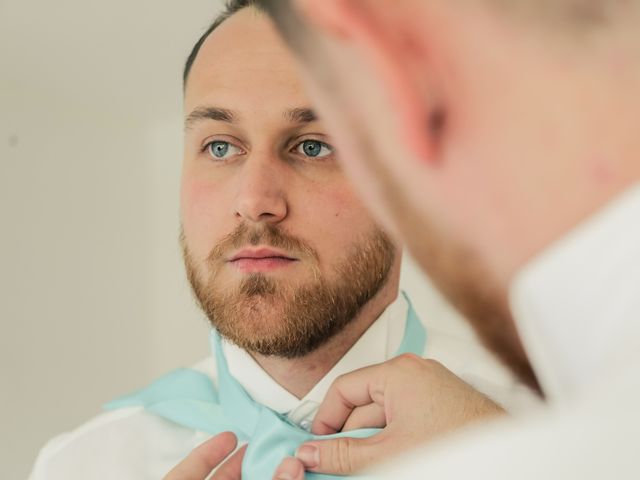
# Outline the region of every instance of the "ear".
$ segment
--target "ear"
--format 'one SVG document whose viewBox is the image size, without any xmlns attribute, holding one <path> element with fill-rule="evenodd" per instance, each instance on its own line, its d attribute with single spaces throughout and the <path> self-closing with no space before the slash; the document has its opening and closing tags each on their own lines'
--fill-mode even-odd
<svg viewBox="0 0 640 480">
<path fill-rule="evenodd" d="M 393 4 L 376 0 L 295 0 L 295 7 L 309 24 L 313 25 L 321 34 L 352 45 L 360 54 L 389 96 L 394 109 L 389 115 L 394 115 L 401 136 L 416 157 L 431 165 L 437 164 L 437 149 L 444 118 L 443 113 L 436 101 L 436 93 L 430 90 L 427 74 L 430 58 L 423 46 L 424 40 L 422 33 L 413 31 L 411 27 L 416 23 L 406 23 L 406 15 L 410 15 L 411 6 L 402 0 L 394 0 Z"/>
</svg>

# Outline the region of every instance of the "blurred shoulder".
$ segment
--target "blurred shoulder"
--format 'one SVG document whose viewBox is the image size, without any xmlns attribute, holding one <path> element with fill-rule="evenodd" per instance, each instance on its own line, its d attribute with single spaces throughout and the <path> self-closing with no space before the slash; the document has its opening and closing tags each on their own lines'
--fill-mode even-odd
<svg viewBox="0 0 640 480">
<path fill-rule="evenodd" d="M 567 479 L 598 480 L 602 479 L 633 480 L 640 478 L 640 465 L 637 460 L 638 454 L 637 437 L 640 430 L 640 382 L 636 371 L 640 365 L 635 364 L 611 378 L 603 379 L 587 391 L 585 395 L 562 404 L 547 404 L 518 419 L 506 417 L 492 422 L 480 424 L 397 458 L 380 469 L 375 475 L 363 477 L 370 480 L 388 478 L 422 478 L 428 470 L 430 478 L 442 480 L 469 478 L 476 480 L 563 480 Z"/>
<path fill-rule="evenodd" d="M 40 450 L 29 480 L 117 479 L 122 480 L 159 479 L 197 445 L 209 437 L 205 433 L 181 426 L 146 411 L 141 406 L 123 408 L 99 414 L 74 430 L 54 437 Z M 206 374 L 212 374 L 211 358 L 191 367 Z"/>
</svg>

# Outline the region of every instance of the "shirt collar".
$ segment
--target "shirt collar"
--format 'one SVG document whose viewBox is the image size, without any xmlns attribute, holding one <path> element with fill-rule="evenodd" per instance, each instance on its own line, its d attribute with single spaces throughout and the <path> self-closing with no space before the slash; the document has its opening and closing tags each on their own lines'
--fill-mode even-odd
<svg viewBox="0 0 640 480">
<path fill-rule="evenodd" d="M 246 351 L 229 342 L 223 341 L 223 349 L 230 372 L 240 384 L 255 401 L 264 405 L 281 414 L 287 414 L 292 422 L 308 427 L 329 387 L 338 376 L 360 368 L 382 362 L 392 357 L 399 347 L 403 337 L 407 313 L 409 307 L 404 295 L 398 295 L 397 299 L 387 307 L 379 317 L 348 351 L 305 397 L 298 399 L 272 379 Z"/>
<path fill-rule="evenodd" d="M 518 273 L 511 286 L 511 302 L 517 325 L 528 355 L 545 390 L 551 400 L 562 401 L 582 393 L 595 382 L 615 373 L 632 354 L 637 357 L 640 350 L 640 199 L 640 184 L 629 190 L 539 256 Z"/>
</svg>

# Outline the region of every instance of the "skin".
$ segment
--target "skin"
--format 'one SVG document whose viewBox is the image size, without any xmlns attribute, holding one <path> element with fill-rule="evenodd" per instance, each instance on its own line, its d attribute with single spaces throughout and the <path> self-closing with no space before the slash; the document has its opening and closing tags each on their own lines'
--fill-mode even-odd
<svg viewBox="0 0 640 480">
<path fill-rule="evenodd" d="M 276 222 L 291 233 L 312 241 L 320 257 L 320 268 L 330 276 L 332 264 L 357 233 L 370 230 L 373 221 L 336 162 L 317 164 L 297 163 L 279 147 L 287 137 L 306 138 L 311 133 L 329 143 L 322 122 L 299 125 L 283 120 L 283 110 L 310 106 L 292 55 L 284 46 L 267 18 L 250 10 L 243 10 L 230 18 L 205 42 L 191 73 L 185 93 L 185 117 L 203 105 L 227 108 L 237 113 L 237 124 L 208 120 L 192 125 L 186 131 L 182 194 L 182 216 L 186 243 L 195 258 L 204 259 L 217 240 L 233 230 L 239 221 Z M 255 355 L 257 362 L 278 382 L 300 398 L 325 374 L 397 295 L 399 267 L 396 263 L 387 286 L 371 301 L 347 330 L 315 352 L 303 358 L 293 360 Z M 433 403 L 434 415 L 421 423 L 420 431 L 434 437 L 485 417 L 503 413 L 502 409 L 433 360 L 425 361 L 414 356 L 403 356 L 398 362 L 415 366 L 409 375 L 429 370 L 431 377 L 419 393 Z M 236 447 L 235 437 L 226 433 L 212 439 L 196 449 L 169 474 L 168 478 L 204 479 L 217 467 L 215 478 L 240 479 L 240 452 L 223 461 Z M 325 411 L 319 418 L 331 418 L 312 427 L 316 433 L 384 425 L 397 420 L 386 417 L 379 403 L 369 407 Z M 249 154 L 227 166 L 212 165 L 200 153 L 202 142 L 218 137 L 229 140 L 237 138 Z M 310 273 L 299 266 L 283 275 L 277 271 L 270 273 L 284 281 L 304 282 Z M 284 460 L 285 475 L 304 476 L 304 468 L 298 459 Z M 338 381 L 330 395 L 348 399 L 351 393 L 342 390 Z M 240 274 L 236 271 L 226 271 L 225 282 L 237 282 Z M 360 376 L 367 379 L 371 370 L 365 369 Z"/>
<path fill-rule="evenodd" d="M 237 439 L 233 433 L 229 432 L 225 432 L 210 439 L 194 449 L 189 456 L 189 462 L 182 462 L 172 469 L 164 478 L 164 480 L 202 480 L 208 477 L 212 470 L 222 463 L 214 475 L 211 477 L 211 480 L 228 480 L 240 478 L 242 460 L 246 450 L 245 446 L 232 455 L 237 446 Z M 227 462 L 223 461 L 228 457 Z"/>
<path fill-rule="evenodd" d="M 343 438 L 339 441 L 311 442 L 300 447 L 295 455 L 308 471 L 342 475 L 348 475 L 376 462 L 382 450 L 387 456 L 402 452 L 406 445 L 432 440 L 457 429 L 504 414 L 503 410 L 486 397 L 452 375 L 444 366 L 433 360 L 425 360 L 410 353 L 393 359 L 380 365 L 361 369 L 339 378 L 334 382 L 316 416 L 312 428 L 315 433 L 321 435 L 332 434 L 342 430 L 372 427 L 385 428 L 380 434 L 363 440 Z M 280 478 L 293 467 L 294 462 L 289 460 L 275 473 L 275 478 Z M 303 478 L 299 474 L 291 478 Z"/>
<path fill-rule="evenodd" d="M 284 30 L 298 56 L 315 105 L 332 128 L 347 171 L 379 219 L 400 235 L 431 277 L 454 302 L 465 274 L 467 293 L 486 291 L 492 305 L 508 306 L 509 285 L 518 271 L 553 243 L 640 179 L 640 140 L 634 119 L 639 106 L 640 65 L 638 61 L 637 6 L 625 5 L 623 14 L 613 16 L 612 25 L 583 31 L 580 27 L 506 15 L 482 2 L 452 2 L 448 0 L 397 0 L 393 6 L 373 0 L 292 1 L 303 27 Z M 393 380 L 406 377 L 408 365 L 381 365 L 369 376 L 350 374 L 335 389 L 360 399 L 382 382 L 385 386 L 377 401 L 371 398 L 367 405 L 383 402 L 387 416 L 401 416 L 405 408 L 416 416 L 375 447 L 364 441 L 313 443 L 324 471 L 345 472 L 365 466 L 370 459 L 385 457 L 391 444 L 409 449 L 418 442 L 424 398 L 408 387 L 420 381 L 415 377 L 404 385 Z M 503 358 L 527 362 L 512 320 L 505 314 L 489 326 L 486 317 L 469 315 L 477 330 L 488 340 L 501 331 L 512 331 L 501 344 Z M 281 468 L 282 478 L 301 478 L 297 462 L 289 460 Z M 342 399 L 333 392 L 321 411 L 339 412 Z M 448 258 L 455 267 L 448 269 L 432 261 L 435 251 Z M 458 265 L 461 258 L 476 272 L 472 276 Z M 402 406 L 390 401 L 404 391 Z M 430 374 L 426 368 L 421 376 L 426 382 Z M 323 413 L 317 421 L 331 421 Z M 433 233 L 444 240 L 435 244 Z M 306 453 L 300 459 L 308 464 Z"/>
</svg>

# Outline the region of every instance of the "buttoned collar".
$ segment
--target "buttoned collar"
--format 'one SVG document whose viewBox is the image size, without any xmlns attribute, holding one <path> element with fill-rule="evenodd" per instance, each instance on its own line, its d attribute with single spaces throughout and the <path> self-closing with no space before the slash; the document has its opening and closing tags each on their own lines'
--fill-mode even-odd
<svg viewBox="0 0 640 480">
<path fill-rule="evenodd" d="M 385 361 L 393 356 L 402 341 L 408 309 L 408 304 L 403 295 L 399 295 L 351 348 L 315 386 L 310 392 L 301 399 L 297 398 L 272 379 L 246 351 L 228 342 L 223 342 L 223 349 L 230 372 L 255 401 L 264 405 L 279 413 L 287 415 L 291 421 L 305 428 L 309 428 L 311 422 L 330 385 L 338 376 L 363 367 Z"/>
<path fill-rule="evenodd" d="M 629 367 L 629 360 L 639 361 L 640 352 L 640 184 L 628 191 L 531 262 L 515 277 L 511 290 L 511 301 L 518 328 L 534 368 L 550 400 L 564 401 L 581 394 L 598 382 Z"/>
</svg>

